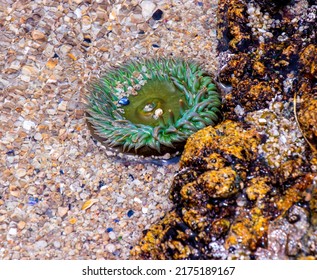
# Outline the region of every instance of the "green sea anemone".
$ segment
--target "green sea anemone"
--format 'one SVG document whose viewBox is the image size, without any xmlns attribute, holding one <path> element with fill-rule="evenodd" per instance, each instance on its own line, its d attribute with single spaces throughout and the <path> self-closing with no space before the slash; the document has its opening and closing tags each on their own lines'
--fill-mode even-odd
<svg viewBox="0 0 317 280">
<path fill-rule="evenodd" d="M 221 100 L 212 79 L 198 64 L 178 59 L 150 59 L 141 61 L 132 61 L 127 64 L 111 70 L 100 79 L 91 84 L 89 92 L 86 96 L 86 107 L 88 124 L 94 136 L 107 146 L 119 148 L 122 152 L 128 152 L 147 156 L 152 155 L 162 155 L 166 153 L 173 153 L 182 148 L 186 140 L 190 135 L 206 126 L 213 125 L 217 122 L 220 111 Z"/>
</svg>

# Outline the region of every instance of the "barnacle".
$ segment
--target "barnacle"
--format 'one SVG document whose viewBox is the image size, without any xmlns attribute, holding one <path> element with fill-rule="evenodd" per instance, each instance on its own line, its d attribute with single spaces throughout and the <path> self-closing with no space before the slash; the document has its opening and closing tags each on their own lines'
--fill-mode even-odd
<svg viewBox="0 0 317 280">
<path fill-rule="evenodd" d="M 141 61 L 133 61 L 109 71 L 99 80 L 92 82 L 89 92 L 86 96 L 86 104 L 87 120 L 93 134 L 99 140 L 107 146 L 117 148 L 121 151 L 133 153 L 147 156 L 152 155 L 162 155 L 166 153 L 173 153 L 182 148 L 187 138 L 195 132 L 206 126 L 213 125 L 217 122 L 220 114 L 221 100 L 211 76 L 197 64 L 179 59 L 149 59 Z"/>
</svg>

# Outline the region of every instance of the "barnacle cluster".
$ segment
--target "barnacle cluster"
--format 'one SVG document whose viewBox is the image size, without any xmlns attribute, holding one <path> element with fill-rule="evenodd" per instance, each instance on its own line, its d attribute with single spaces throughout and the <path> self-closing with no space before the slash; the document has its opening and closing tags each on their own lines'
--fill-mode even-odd
<svg viewBox="0 0 317 280">
<path fill-rule="evenodd" d="M 161 155 L 167 153 L 173 153 L 182 148 L 187 138 L 195 132 L 207 126 L 215 124 L 219 117 L 221 101 L 215 85 L 210 75 L 197 64 L 179 59 L 151 59 L 140 61 L 133 61 L 109 71 L 99 80 L 93 82 L 86 97 L 87 120 L 93 134 L 107 146 L 117 148 L 121 151 L 134 153 L 147 156 L 152 155 Z"/>
</svg>

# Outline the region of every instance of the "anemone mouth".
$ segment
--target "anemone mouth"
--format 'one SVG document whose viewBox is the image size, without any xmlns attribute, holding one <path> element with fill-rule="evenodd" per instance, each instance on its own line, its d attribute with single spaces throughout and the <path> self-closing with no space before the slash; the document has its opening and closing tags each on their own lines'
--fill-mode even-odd
<svg viewBox="0 0 317 280">
<path fill-rule="evenodd" d="M 147 156 L 152 155 L 163 155 L 167 153 L 174 153 L 182 149 L 188 137 L 192 134 L 206 126 L 213 125 L 217 122 L 220 113 L 221 99 L 211 78 L 198 64 L 178 59 L 151 59 L 138 62 L 133 60 L 127 64 L 111 70 L 98 80 L 91 83 L 89 92 L 86 96 L 86 109 L 88 126 L 94 137 L 107 146 L 118 149 L 123 152 Z"/>
</svg>

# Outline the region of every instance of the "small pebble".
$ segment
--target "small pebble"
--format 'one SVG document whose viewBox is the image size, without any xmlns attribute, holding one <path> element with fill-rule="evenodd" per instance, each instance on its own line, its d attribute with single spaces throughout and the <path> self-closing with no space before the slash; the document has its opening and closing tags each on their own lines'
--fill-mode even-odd
<svg viewBox="0 0 317 280">
<path fill-rule="evenodd" d="M 28 172 L 24 169 L 21 168 L 16 171 L 16 176 L 20 178 L 24 177 L 27 173 Z"/>
<path fill-rule="evenodd" d="M 105 248 L 108 252 L 113 253 L 114 252 L 116 248 L 115 245 L 114 245 L 110 243 L 111 244 L 107 244 Z"/>
<path fill-rule="evenodd" d="M 38 141 L 41 141 L 42 139 L 42 134 L 41 133 L 37 133 L 34 135 L 34 139 Z"/>
<path fill-rule="evenodd" d="M 155 3 L 152 2 L 154 1 L 150 1 L 146 0 L 144 1 L 142 1 L 140 5 L 142 9 L 142 14 L 145 20 L 148 20 L 152 15 L 156 7 Z"/>
<path fill-rule="evenodd" d="M 22 230 L 23 229 L 25 228 L 26 222 L 22 221 L 19 221 L 17 225 L 18 229 Z"/>
<path fill-rule="evenodd" d="M 98 187 L 100 190 L 104 185 L 105 187 L 105 183 L 102 179 L 100 182 L 99 180 Z"/>
<path fill-rule="evenodd" d="M 108 234 L 110 239 L 113 240 L 117 239 L 116 238 L 116 234 L 112 231 L 111 230 Z"/>
<path fill-rule="evenodd" d="M 63 102 L 60 102 L 57 109 L 59 110 L 57 111 L 60 111 L 65 112 L 67 108 L 67 102 L 65 101 L 61 101 Z"/>
<path fill-rule="evenodd" d="M 15 155 L 15 151 L 14 150 L 10 150 L 5 153 L 9 156 L 14 156 Z"/>
<path fill-rule="evenodd" d="M 33 30 L 32 33 L 32 38 L 35 40 L 45 40 L 46 37 L 44 33 L 38 30 Z"/>
<path fill-rule="evenodd" d="M 127 213 L 127 216 L 130 218 L 134 213 L 134 211 L 133 210 L 129 210 Z"/>
<path fill-rule="evenodd" d="M 266 119 L 263 118 L 259 118 L 258 120 L 259 124 L 266 124 L 267 123 Z"/>
<path fill-rule="evenodd" d="M 8 235 L 15 236 L 17 233 L 17 229 L 15 228 L 10 228 L 8 232 Z"/>
<path fill-rule="evenodd" d="M 58 207 L 58 214 L 60 217 L 64 217 L 67 213 L 68 211 L 68 207 Z"/>
<path fill-rule="evenodd" d="M 162 10 L 158 9 L 153 13 L 152 18 L 155 20 L 160 20 L 162 18 L 163 12 Z"/>
<path fill-rule="evenodd" d="M 39 200 L 37 199 L 39 198 L 29 197 L 29 202 L 27 203 L 31 206 L 33 206 L 38 203 Z"/>
<path fill-rule="evenodd" d="M 66 226 L 64 231 L 66 235 L 67 235 L 73 232 L 73 226 L 71 225 L 67 226 Z"/>
<path fill-rule="evenodd" d="M 46 241 L 42 240 L 40 240 L 36 242 L 35 245 L 35 249 L 39 250 L 43 249 L 48 245 Z"/>
<path fill-rule="evenodd" d="M 32 121 L 24 120 L 22 124 L 22 126 L 25 130 L 29 130 L 34 127 L 35 127 L 35 123 Z"/>
<path fill-rule="evenodd" d="M 129 105 L 130 103 L 129 99 L 127 98 L 129 97 L 123 97 L 118 101 L 118 105 L 119 104 L 123 106 Z"/>
<path fill-rule="evenodd" d="M 31 76 L 36 74 L 37 72 L 36 68 L 30 65 L 24 65 L 21 70 L 22 74 L 27 76 Z"/>
<path fill-rule="evenodd" d="M 142 200 L 141 200 L 137 197 L 136 196 L 133 200 L 138 203 L 141 204 L 142 202 Z"/>
<path fill-rule="evenodd" d="M 21 75 L 19 76 L 21 80 L 27 83 L 29 83 L 31 79 L 30 76 L 25 75 Z"/>
<path fill-rule="evenodd" d="M 61 247 L 61 243 L 58 241 L 54 241 L 53 244 L 54 247 L 58 249 Z"/>
</svg>

